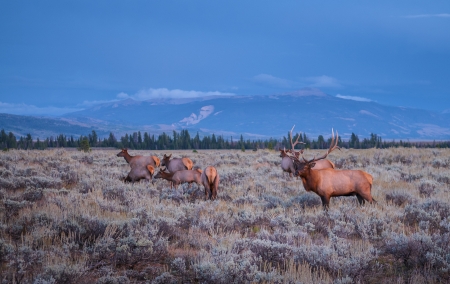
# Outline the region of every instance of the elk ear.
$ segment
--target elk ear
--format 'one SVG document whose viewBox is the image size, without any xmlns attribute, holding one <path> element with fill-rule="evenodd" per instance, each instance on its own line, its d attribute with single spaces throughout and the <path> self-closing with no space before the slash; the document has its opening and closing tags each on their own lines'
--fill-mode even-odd
<svg viewBox="0 0 450 284">
<path fill-rule="evenodd" d="M 166 156 L 169 158 L 171 158 L 172 154 L 168 155 L 170 156 Z"/>
<path fill-rule="evenodd" d="M 149 165 L 147 165 L 147 168 L 151 175 L 153 176 L 154 172 L 154 170 L 155 170 L 153 166 Z"/>
</svg>

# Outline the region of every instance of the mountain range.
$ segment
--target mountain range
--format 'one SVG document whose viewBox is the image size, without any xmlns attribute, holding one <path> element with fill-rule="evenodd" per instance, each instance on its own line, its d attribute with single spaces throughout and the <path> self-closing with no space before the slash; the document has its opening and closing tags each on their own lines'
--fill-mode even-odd
<svg viewBox="0 0 450 284">
<path fill-rule="evenodd" d="M 318 135 L 330 136 L 332 128 L 338 131 L 342 139 L 348 139 L 353 132 L 361 137 L 367 137 L 373 132 L 386 140 L 397 139 L 428 140 L 450 140 L 450 112 L 441 113 L 420 109 L 388 106 L 377 103 L 344 99 L 328 95 L 317 89 L 306 88 L 294 92 L 268 96 L 217 96 L 183 99 L 158 99 L 139 101 L 129 98 L 124 100 L 101 104 L 84 110 L 66 114 L 57 118 L 18 116 L 0 113 L 0 127 L 19 136 L 23 136 L 29 133 L 34 137 L 44 138 L 61 134 L 77 136 L 86 135 L 95 130 L 100 137 L 107 136 L 111 132 L 118 136 L 137 131 L 159 134 L 163 132 L 171 134 L 172 130 L 179 131 L 186 128 L 192 134 L 198 132 L 202 135 L 224 135 L 225 138 L 243 136 L 250 139 L 281 138 L 295 125 L 295 132 L 302 132 L 315 139 Z"/>
</svg>

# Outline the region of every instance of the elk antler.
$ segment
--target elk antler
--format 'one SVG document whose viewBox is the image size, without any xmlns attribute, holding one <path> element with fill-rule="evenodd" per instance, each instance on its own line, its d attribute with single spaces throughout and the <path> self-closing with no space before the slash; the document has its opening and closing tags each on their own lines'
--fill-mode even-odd
<svg viewBox="0 0 450 284">
<path fill-rule="evenodd" d="M 300 142 L 298 141 L 301 135 L 298 135 L 296 140 L 297 141 L 293 142 L 293 137 L 292 132 L 295 126 L 295 124 L 290 131 L 290 140 L 292 149 L 287 151 L 290 152 L 296 156 L 298 158 L 301 153 L 302 155 L 303 151 L 303 150 L 298 151 L 298 152 L 294 150 L 295 145 L 299 144 L 305 144 L 304 142 Z"/>
<path fill-rule="evenodd" d="M 325 154 L 317 158 L 314 157 L 314 158 L 310 160 L 306 160 L 302 155 L 303 160 L 307 163 L 311 163 L 322 159 L 325 159 L 328 155 L 330 153 L 336 149 L 339 149 L 340 151 L 340 147 L 338 145 L 338 132 L 336 132 L 336 138 L 335 140 L 333 128 L 332 130 L 332 138 L 329 149 L 327 151 Z"/>
</svg>

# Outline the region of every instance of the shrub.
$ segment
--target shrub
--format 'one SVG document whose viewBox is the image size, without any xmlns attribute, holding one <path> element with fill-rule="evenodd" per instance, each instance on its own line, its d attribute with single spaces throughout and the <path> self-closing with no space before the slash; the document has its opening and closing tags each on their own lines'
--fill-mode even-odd
<svg viewBox="0 0 450 284">
<path fill-rule="evenodd" d="M 320 197 L 316 194 L 312 193 L 305 193 L 298 196 L 294 197 L 289 200 L 288 205 L 289 207 L 295 204 L 299 204 L 302 208 L 313 207 L 321 206 L 322 204 Z"/>
<path fill-rule="evenodd" d="M 435 181 L 429 180 L 422 180 L 419 184 L 418 189 L 421 195 L 428 197 L 436 192 L 437 183 Z"/>
<path fill-rule="evenodd" d="M 410 193 L 398 190 L 395 191 L 394 191 L 386 193 L 386 197 L 385 197 L 387 202 L 391 202 L 396 205 L 399 206 L 406 204 L 414 203 L 415 199 Z"/>
</svg>

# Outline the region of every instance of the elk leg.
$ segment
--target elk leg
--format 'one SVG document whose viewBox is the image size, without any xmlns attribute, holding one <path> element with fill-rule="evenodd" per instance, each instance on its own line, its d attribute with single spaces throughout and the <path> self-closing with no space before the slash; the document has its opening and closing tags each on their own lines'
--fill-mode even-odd
<svg viewBox="0 0 450 284">
<path fill-rule="evenodd" d="M 211 199 L 214 200 L 217 198 L 217 190 L 215 186 L 213 184 L 212 189 L 212 194 Z"/>
<path fill-rule="evenodd" d="M 360 204 L 360 205 L 364 205 L 365 204 L 365 200 L 364 199 L 361 195 L 357 194 L 356 195 L 356 196 Z"/>
<path fill-rule="evenodd" d="M 205 183 L 204 185 L 205 189 L 205 201 L 208 200 L 209 194 L 211 190 L 210 187 L 209 183 Z"/>
<path fill-rule="evenodd" d="M 330 198 L 325 196 L 320 196 L 321 200 L 322 200 L 322 204 L 324 208 L 325 209 L 327 210 L 329 206 L 329 202 Z"/>
</svg>

